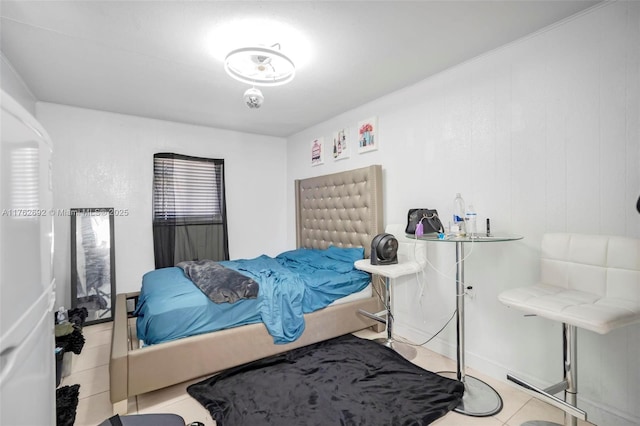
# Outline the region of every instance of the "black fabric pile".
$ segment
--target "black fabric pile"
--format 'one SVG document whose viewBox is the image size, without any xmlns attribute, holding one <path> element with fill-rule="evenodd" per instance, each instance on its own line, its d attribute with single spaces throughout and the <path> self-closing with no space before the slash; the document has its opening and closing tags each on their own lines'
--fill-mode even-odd
<svg viewBox="0 0 640 426">
<path fill-rule="evenodd" d="M 211 300 L 215 303 L 234 303 L 239 300 L 257 298 L 259 290 L 259 284 L 252 279 L 232 269 L 227 268 L 219 263 L 212 260 L 201 260 L 197 261 L 185 261 L 181 262 L 176 265 L 182 269 L 187 277 Z"/>
<path fill-rule="evenodd" d="M 71 386 L 64 386 L 56 389 L 56 426 L 73 426 L 75 421 L 77 407 L 79 398 L 78 399 L 80 385 L 76 384 Z"/>
<path fill-rule="evenodd" d="M 69 322 L 73 324 L 77 327 L 81 329 L 84 325 L 85 321 L 88 316 L 88 311 L 86 307 L 77 308 L 71 309 L 67 311 L 68 317 Z"/>
<path fill-rule="evenodd" d="M 420 426 L 429 424 L 447 413 L 460 403 L 464 390 L 463 384 L 420 368 L 392 350 L 375 342 L 350 335 L 346 335 L 234 368 L 187 388 L 188 393 L 202 404 L 211 414 L 219 426 L 261 425 L 296 426 L 366 425 L 371 426 L 405 425 Z"/>
<path fill-rule="evenodd" d="M 56 324 L 55 329 L 55 335 L 56 347 L 62 348 L 63 352 L 72 352 L 78 356 L 81 352 L 85 343 L 85 339 L 82 333 L 82 328 L 88 315 L 88 311 L 86 307 L 72 309 L 67 311 L 69 323 Z"/>
<path fill-rule="evenodd" d="M 85 338 L 80 330 L 74 328 L 72 332 L 68 334 L 60 336 L 56 336 L 56 347 L 62 348 L 64 352 L 72 352 L 78 356 L 81 352 L 85 342 Z"/>
</svg>

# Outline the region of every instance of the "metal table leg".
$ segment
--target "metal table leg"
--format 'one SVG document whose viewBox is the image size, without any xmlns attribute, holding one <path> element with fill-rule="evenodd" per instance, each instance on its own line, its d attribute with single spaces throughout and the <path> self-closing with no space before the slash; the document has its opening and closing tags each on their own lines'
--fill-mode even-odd
<svg viewBox="0 0 640 426">
<path fill-rule="evenodd" d="M 466 415 L 480 417 L 491 416 L 497 413 L 502 409 L 503 403 L 499 394 L 488 384 L 474 377 L 465 374 L 465 357 L 464 298 L 465 291 L 464 278 L 464 253 L 463 242 L 456 242 L 456 307 L 457 311 L 456 315 L 457 341 L 457 372 L 440 372 L 441 375 L 463 382 L 465 389 L 461 403 L 453 410 L 459 413 Z"/>
</svg>

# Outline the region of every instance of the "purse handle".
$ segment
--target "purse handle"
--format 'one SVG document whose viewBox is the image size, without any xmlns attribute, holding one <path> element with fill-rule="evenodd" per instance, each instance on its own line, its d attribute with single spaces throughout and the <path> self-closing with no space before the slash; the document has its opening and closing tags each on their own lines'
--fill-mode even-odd
<svg viewBox="0 0 640 426">
<path fill-rule="evenodd" d="M 428 214 L 423 212 L 422 217 L 416 226 L 416 230 L 415 235 L 423 235 L 424 231 L 424 226 L 421 222 L 425 219 L 430 220 L 435 218 L 437 220 L 438 228 L 435 232 L 442 233 L 444 232 L 444 227 L 439 219 L 438 213 L 434 211 L 431 216 L 428 216 Z M 432 223 L 432 229 L 435 228 Z"/>
</svg>

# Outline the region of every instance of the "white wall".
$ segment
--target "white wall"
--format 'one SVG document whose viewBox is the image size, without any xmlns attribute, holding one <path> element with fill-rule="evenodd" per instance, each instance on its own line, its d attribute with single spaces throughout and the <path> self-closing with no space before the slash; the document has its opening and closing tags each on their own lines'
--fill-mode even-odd
<svg viewBox="0 0 640 426">
<path fill-rule="evenodd" d="M 467 364 L 502 380 L 507 370 L 546 386 L 561 379 L 561 325 L 538 318 L 525 318 L 497 302 L 497 295 L 505 289 L 533 283 L 537 279 L 540 238 L 545 231 L 560 231 L 640 236 L 640 215 L 634 210 L 640 188 L 640 2 L 619 2 L 599 7 L 416 84 L 296 134 L 288 139 L 288 244 L 295 242 L 292 189 L 293 179 L 382 163 L 385 183 L 385 223 L 405 223 L 409 207 L 435 207 L 448 222 L 455 193 L 460 191 L 468 204 L 473 203 L 479 215 L 479 228 L 483 230 L 485 218 L 491 217 L 493 230 L 523 234 L 522 241 L 467 246 L 466 281 L 475 287 L 475 298 L 467 300 Z M 585 331 L 579 334 L 579 373 L 580 405 L 586 408 L 595 423 L 605 425 L 640 425 L 640 323 L 602 336 Z M 454 246 L 431 242 L 428 257 L 439 272 L 430 267 L 422 277 L 400 280 L 394 287 L 396 333 L 420 342 L 427 339 L 444 324 L 454 311 Z M 358 120 L 378 116 L 380 149 L 335 162 L 329 154 L 324 165 L 310 167 L 310 140 L 323 136 L 328 145 L 333 131 L 347 125 L 355 136 Z M 428 347 L 455 358 L 455 328 L 452 324 Z"/>
<path fill-rule="evenodd" d="M 230 254 L 232 258 L 254 257 L 264 253 L 275 255 L 285 249 L 285 215 L 286 143 L 284 139 L 142 118 L 46 103 L 37 103 L 37 118 L 48 131 L 55 144 L 53 163 L 54 207 L 60 209 L 83 207 L 109 207 L 128 210 L 128 215 L 115 217 L 116 286 L 118 292 L 135 291 L 140 289 L 142 274 L 154 268 L 152 226 L 152 203 L 153 153 L 170 152 L 225 160 L 225 172 Z M 58 285 L 57 304 L 70 305 L 70 217 L 59 216 L 55 220 L 55 275 Z"/>
<path fill-rule="evenodd" d="M 0 50 L 0 87 L 24 107 L 28 111 L 35 117 L 35 112 L 36 98 L 21 77 L 15 70 L 13 66 Z"/>
</svg>

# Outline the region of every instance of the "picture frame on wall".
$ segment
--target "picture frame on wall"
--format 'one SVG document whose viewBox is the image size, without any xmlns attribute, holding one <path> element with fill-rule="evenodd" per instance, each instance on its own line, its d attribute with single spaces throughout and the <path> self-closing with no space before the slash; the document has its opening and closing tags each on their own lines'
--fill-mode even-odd
<svg viewBox="0 0 640 426">
<path fill-rule="evenodd" d="M 358 152 L 361 153 L 373 151 L 378 149 L 379 145 L 379 140 L 377 130 L 377 117 L 372 117 L 368 119 L 363 120 L 358 123 Z"/>
<path fill-rule="evenodd" d="M 316 138 L 311 143 L 311 165 L 314 166 L 320 165 L 324 163 L 324 138 Z"/>
<path fill-rule="evenodd" d="M 349 158 L 350 154 L 350 150 L 349 150 L 351 143 L 349 139 L 349 131 L 347 128 L 343 128 L 334 132 L 332 137 L 333 141 L 332 149 L 333 155 L 334 160 L 337 161 L 343 159 Z"/>
</svg>

